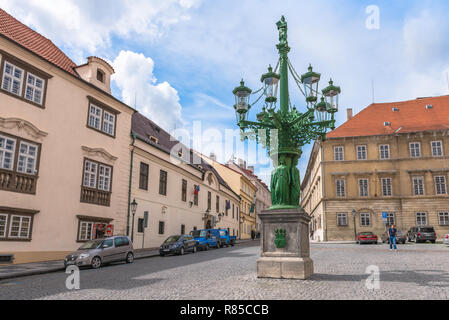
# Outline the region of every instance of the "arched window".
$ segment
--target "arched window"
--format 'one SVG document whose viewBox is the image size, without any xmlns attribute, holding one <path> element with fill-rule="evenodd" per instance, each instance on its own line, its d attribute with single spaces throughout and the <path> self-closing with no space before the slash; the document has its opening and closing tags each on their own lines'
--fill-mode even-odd
<svg viewBox="0 0 449 320">
<path fill-rule="evenodd" d="M 103 83 L 104 83 L 105 75 L 105 74 L 101 69 L 97 69 L 97 80 Z"/>
</svg>

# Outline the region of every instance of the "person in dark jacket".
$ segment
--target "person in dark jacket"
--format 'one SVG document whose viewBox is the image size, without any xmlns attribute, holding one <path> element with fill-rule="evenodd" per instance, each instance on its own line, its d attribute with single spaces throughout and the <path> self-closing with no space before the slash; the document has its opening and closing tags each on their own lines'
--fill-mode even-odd
<svg viewBox="0 0 449 320">
<path fill-rule="evenodd" d="M 251 231 L 251 236 L 252 240 L 255 240 L 255 236 L 256 234 L 254 230 Z"/>
<path fill-rule="evenodd" d="M 397 246 L 396 242 L 397 230 L 394 225 L 391 225 L 391 226 L 388 231 L 389 242 L 390 246 L 390 251 L 392 251 L 394 246 L 394 250 L 397 251 Z"/>
</svg>

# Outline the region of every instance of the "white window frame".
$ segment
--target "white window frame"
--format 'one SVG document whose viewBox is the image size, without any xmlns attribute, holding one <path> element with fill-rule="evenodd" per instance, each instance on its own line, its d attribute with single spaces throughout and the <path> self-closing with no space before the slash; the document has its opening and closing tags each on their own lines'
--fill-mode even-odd
<svg viewBox="0 0 449 320">
<path fill-rule="evenodd" d="M 369 179 L 363 178 L 359 179 L 358 178 L 359 192 L 359 196 L 362 197 L 369 197 Z M 365 191 L 365 183 L 362 187 L 361 183 L 362 181 L 366 182 L 366 193 L 365 195 L 362 191 Z M 362 189 L 363 187 L 363 190 Z"/>
<path fill-rule="evenodd" d="M 0 217 L 5 217 L 4 224 L 4 230 L 2 235 L 0 232 L 0 238 L 6 238 L 6 232 L 8 228 L 8 219 L 9 215 L 7 214 L 0 214 Z"/>
<path fill-rule="evenodd" d="M 359 214 L 360 216 L 360 226 L 364 227 L 368 227 L 371 226 L 372 222 L 371 221 L 371 213 L 369 212 L 364 212 Z M 368 224 L 365 223 L 368 222 Z"/>
<path fill-rule="evenodd" d="M 381 178 L 381 185 L 382 191 L 381 189 L 382 196 L 387 197 L 392 196 L 393 194 L 393 190 L 392 183 L 393 181 L 391 177 L 384 177 L 386 178 Z M 389 183 L 385 183 L 388 181 L 389 181 Z M 384 192 L 385 191 L 387 192 Z"/>
<path fill-rule="evenodd" d="M 413 158 L 420 158 L 421 156 L 421 142 L 411 142 L 409 143 L 410 157 Z"/>
<path fill-rule="evenodd" d="M 438 221 L 440 226 L 449 226 L 449 212 L 439 212 L 438 215 Z"/>
<path fill-rule="evenodd" d="M 32 217 L 28 216 L 15 215 L 11 215 L 10 219 L 9 232 L 9 233 L 8 237 L 12 239 L 29 239 L 29 236 L 31 227 Z M 20 218 L 19 223 L 19 225 L 18 236 L 12 236 L 12 223 L 14 222 L 14 218 L 16 217 Z M 23 222 L 24 218 L 29 219 L 27 233 L 26 237 L 21 236 L 23 227 Z"/>
<path fill-rule="evenodd" d="M 102 131 L 102 123 L 103 113 L 103 109 L 99 107 L 92 103 L 90 103 L 89 108 L 89 119 L 88 123 L 89 127 L 93 128 L 97 130 Z M 96 127 L 96 121 L 98 121 L 98 127 Z M 95 113 L 92 113 L 93 110 L 95 110 Z M 98 113 L 99 110 L 100 112 L 100 114 L 96 114 Z M 92 125 L 92 121 L 93 119 L 93 123 Z"/>
<path fill-rule="evenodd" d="M 17 140 L 9 137 L 8 136 L 0 135 L 0 138 L 4 139 L 5 143 L 5 147 L 1 148 L 0 146 L 0 169 L 10 170 L 10 171 L 14 170 L 15 156 L 15 151 L 17 143 Z M 10 162 L 11 164 L 11 168 L 6 168 L 5 165 L 5 154 L 7 153 L 12 153 Z M 8 140 L 13 141 L 13 149 L 11 150 L 6 149 L 6 145 L 8 141 Z"/>
<path fill-rule="evenodd" d="M 19 147 L 19 151 L 17 165 L 17 172 L 18 172 L 31 175 L 36 175 L 37 156 L 39 151 L 39 149 L 38 145 L 32 143 L 21 141 Z M 28 164 L 32 159 L 33 163 L 32 172 L 27 172 L 28 168 Z M 34 156 L 33 156 L 29 154 L 29 150 L 30 146 L 35 148 L 35 152 Z M 27 148 L 27 153 L 22 153 L 22 145 L 25 145 Z M 23 163 L 24 161 L 23 168 L 21 170 L 19 164 L 21 160 L 21 158 L 24 158 Z"/>
<path fill-rule="evenodd" d="M 25 94 L 24 98 L 37 104 L 42 105 L 43 101 L 45 86 L 45 80 L 39 77 L 34 74 L 28 72 L 27 75 L 26 83 Z M 32 90 L 32 94 L 31 99 L 27 97 L 28 93 L 28 89 Z M 42 82 L 42 86 L 40 89 L 36 84 L 38 80 Z M 40 99 L 36 101 L 36 92 L 40 92 Z M 34 77 L 34 81 L 31 85 L 29 82 L 30 77 Z"/>
<path fill-rule="evenodd" d="M 3 74 L 1 89 L 10 93 L 18 96 L 22 96 L 23 81 L 25 73 L 24 69 L 20 68 L 13 64 L 5 60 Z M 14 82 L 15 81 L 19 81 L 19 88 L 18 93 L 13 92 Z M 4 88 L 5 82 L 5 78 L 9 78 L 10 82 L 10 87 L 8 88 Z M 21 77 L 19 78 L 15 76 L 15 71 L 20 69 L 21 73 Z M 6 73 L 6 70 L 7 66 L 11 67 L 12 73 L 13 74 Z"/>
<path fill-rule="evenodd" d="M 348 214 L 346 213 L 337 213 L 337 226 L 348 226 Z M 342 221 L 343 219 L 344 223 L 340 223 L 340 221 Z"/>
<path fill-rule="evenodd" d="M 440 176 L 434 176 L 435 190 L 436 195 L 446 195 L 447 193 L 447 189 L 446 176 L 444 175 Z M 444 189 L 444 192 L 442 192 L 443 190 L 441 189 Z M 444 181 L 441 181 L 442 179 Z M 439 179 L 440 181 L 438 181 Z"/>
<path fill-rule="evenodd" d="M 416 215 L 416 225 L 419 226 L 426 226 L 428 222 L 427 217 L 427 213 L 425 212 L 417 212 Z M 425 220 L 425 224 L 422 224 L 423 219 Z"/>
<path fill-rule="evenodd" d="M 344 179 L 336 179 L 336 196 L 339 197 L 346 197 L 346 180 Z"/>
<path fill-rule="evenodd" d="M 413 176 L 412 179 L 413 191 L 413 195 L 418 196 L 426 195 L 425 194 L 425 181 L 423 176 Z"/>
<path fill-rule="evenodd" d="M 93 234 L 93 228 L 95 223 L 91 221 L 80 221 L 79 228 L 78 242 L 79 241 L 87 241 L 92 240 Z M 84 238 L 82 238 L 82 229 L 84 223 L 86 226 L 86 233 Z M 88 235 L 88 227 L 90 224 L 90 235 Z"/>
<path fill-rule="evenodd" d="M 86 159 L 84 163 L 83 182 L 83 186 L 89 188 L 96 189 L 97 187 L 97 182 L 98 168 L 99 164 L 95 162 Z M 89 168 L 93 168 L 94 165 L 95 167 L 95 172 L 91 169 L 88 170 L 88 165 L 89 163 Z M 86 175 L 88 175 L 88 181 L 86 185 L 86 182 Z M 93 177 L 94 183 L 93 187 L 91 184 L 92 180 Z"/>
<path fill-rule="evenodd" d="M 344 161 L 344 146 L 335 146 L 334 149 L 334 160 L 337 161 Z M 341 155 L 341 159 L 338 158 L 338 155 Z"/>
<path fill-rule="evenodd" d="M 103 110 L 103 126 L 102 131 L 107 134 L 113 136 L 114 136 L 115 132 L 115 126 L 116 116 L 112 113 L 105 110 Z M 105 118 L 108 117 L 108 120 Z M 104 127 L 107 126 L 107 128 Z"/>
<path fill-rule="evenodd" d="M 395 213 L 389 212 L 387 214 L 387 225 L 389 226 L 394 225 L 396 224 L 395 217 Z"/>
<path fill-rule="evenodd" d="M 367 146 L 365 145 L 359 145 L 356 147 L 357 151 L 357 160 L 367 160 Z M 364 157 L 361 157 L 362 156 Z"/>
<path fill-rule="evenodd" d="M 98 190 L 109 192 L 110 191 L 111 181 L 112 171 L 112 167 L 106 165 L 100 164 L 98 166 Z"/>
<path fill-rule="evenodd" d="M 381 160 L 390 159 L 390 146 L 389 144 L 385 144 L 383 145 L 379 145 L 379 157 Z M 381 149 L 383 148 L 384 150 Z"/>
<path fill-rule="evenodd" d="M 443 146 L 443 142 L 440 140 L 436 140 L 438 141 L 431 141 L 431 148 L 432 156 L 435 157 L 440 157 L 444 155 Z M 434 150 L 439 150 L 439 154 L 435 154 Z M 435 144 L 437 143 L 440 145 L 438 146 L 434 146 L 434 142 Z"/>
</svg>

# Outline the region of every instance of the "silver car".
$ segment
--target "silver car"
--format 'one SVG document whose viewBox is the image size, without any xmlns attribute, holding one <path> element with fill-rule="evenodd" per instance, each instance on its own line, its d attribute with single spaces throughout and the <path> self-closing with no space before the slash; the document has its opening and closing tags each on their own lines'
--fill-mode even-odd
<svg viewBox="0 0 449 320">
<path fill-rule="evenodd" d="M 64 263 L 65 267 L 72 265 L 80 267 L 85 266 L 90 266 L 95 269 L 100 268 L 102 265 L 113 262 L 125 261 L 127 263 L 132 263 L 134 260 L 133 246 L 131 240 L 126 236 L 114 236 L 109 238 L 90 240 L 85 243 L 76 251 L 66 256 Z"/>
<path fill-rule="evenodd" d="M 443 244 L 448 245 L 449 245 L 449 234 L 445 234 L 443 238 Z"/>
</svg>

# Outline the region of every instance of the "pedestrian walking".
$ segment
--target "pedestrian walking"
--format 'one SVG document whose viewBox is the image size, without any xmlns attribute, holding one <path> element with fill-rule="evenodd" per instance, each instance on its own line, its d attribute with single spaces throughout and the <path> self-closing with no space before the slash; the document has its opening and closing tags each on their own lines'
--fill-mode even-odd
<svg viewBox="0 0 449 320">
<path fill-rule="evenodd" d="M 256 235 L 254 230 L 251 231 L 251 236 L 252 240 L 255 240 L 255 235 Z"/>
<path fill-rule="evenodd" d="M 397 240 L 396 238 L 397 234 L 397 230 L 393 224 L 392 224 L 388 231 L 389 242 L 390 246 L 390 251 L 394 250 L 393 249 L 393 247 L 396 252 L 397 250 Z"/>
</svg>

